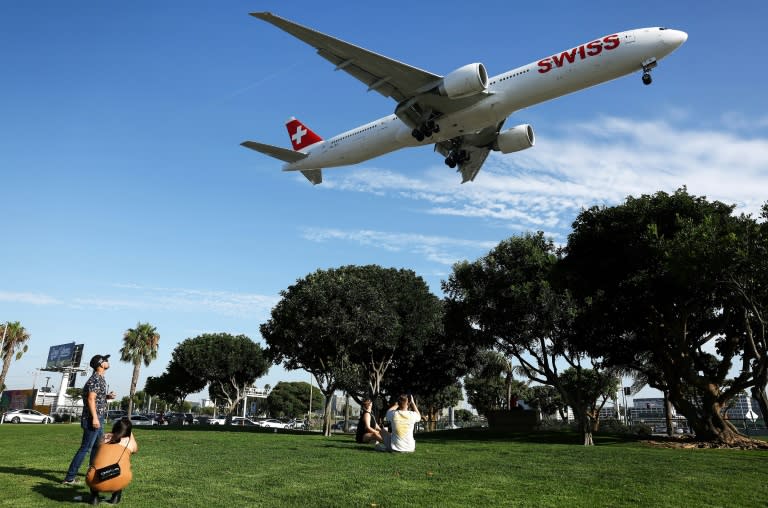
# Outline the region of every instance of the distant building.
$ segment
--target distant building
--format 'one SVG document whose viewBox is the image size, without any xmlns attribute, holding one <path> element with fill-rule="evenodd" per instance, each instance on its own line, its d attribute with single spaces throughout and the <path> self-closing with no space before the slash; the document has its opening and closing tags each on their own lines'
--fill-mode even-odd
<svg viewBox="0 0 768 508">
<path fill-rule="evenodd" d="M 726 409 L 725 414 L 728 419 L 737 420 L 745 420 L 754 421 L 758 419 L 763 419 L 757 400 L 749 396 L 746 392 L 742 392 L 731 400 Z"/>
</svg>

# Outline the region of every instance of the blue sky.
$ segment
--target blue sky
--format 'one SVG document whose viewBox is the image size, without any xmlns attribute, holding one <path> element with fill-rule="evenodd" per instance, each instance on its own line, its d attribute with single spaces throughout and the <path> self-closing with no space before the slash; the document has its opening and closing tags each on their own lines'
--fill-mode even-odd
<svg viewBox="0 0 768 508">
<path fill-rule="evenodd" d="M 10 366 L 8 388 L 31 388 L 36 369 L 44 366 L 49 346 L 74 341 L 85 344 L 85 355 L 118 353 L 124 331 L 142 321 L 154 324 L 161 335 L 159 357 L 141 376 L 161 374 L 176 343 L 204 332 L 244 333 L 260 343 L 259 329 L 283 289 L 315 269 L 369 263 L 414 269 L 438 295 L 453 262 L 480 257 L 502 239 L 527 231 L 543 230 L 561 244 L 581 207 L 621 202 L 625 197 L 688 186 L 690 192 L 738 205 L 740 211 L 755 212 L 768 197 L 768 130 L 764 22 L 768 15 L 766 2 L 661 2 L 587 4 L 576 2 L 513 3 L 491 0 L 474 7 L 459 1 L 363 3 L 208 2 L 79 2 L 77 8 L 57 1 L 4 2 L 0 10 L 0 231 L 0 321 L 21 321 L 31 335 L 29 353 Z M 640 73 L 516 113 L 507 124 L 531 123 L 536 131 L 537 146 L 520 154 L 491 155 L 475 182 L 464 185 L 430 148 L 404 150 L 353 167 L 325 170 L 323 184 L 314 188 L 299 174 L 281 173 L 279 162 L 238 146 L 245 139 L 290 147 L 284 123 L 293 114 L 325 138 L 393 112 L 394 104 L 333 67 L 301 42 L 247 13 L 267 10 L 439 75 L 480 60 L 493 75 L 618 30 L 663 25 L 689 32 L 688 42 L 657 67 L 651 87 L 642 86 Z M 122 395 L 127 393 L 132 368 L 115 361 L 108 381 Z M 308 379 L 308 374 L 274 368 L 256 384 Z M 36 386 L 45 385 L 45 372 L 37 374 Z"/>
</svg>

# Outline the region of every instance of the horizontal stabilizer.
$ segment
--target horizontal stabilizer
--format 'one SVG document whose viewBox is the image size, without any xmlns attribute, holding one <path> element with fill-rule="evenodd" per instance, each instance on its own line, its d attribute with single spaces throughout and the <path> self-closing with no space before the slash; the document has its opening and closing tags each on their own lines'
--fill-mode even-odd
<svg viewBox="0 0 768 508">
<path fill-rule="evenodd" d="M 240 145 L 251 149 L 278 159 L 288 163 L 293 163 L 301 160 L 307 157 L 307 155 L 303 153 L 294 151 L 271 145 L 249 141 L 245 141 Z"/>
<path fill-rule="evenodd" d="M 302 170 L 301 173 L 314 185 L 322 183 L 322 169 L 313 169 L 311 170 Z"/>
</svg>

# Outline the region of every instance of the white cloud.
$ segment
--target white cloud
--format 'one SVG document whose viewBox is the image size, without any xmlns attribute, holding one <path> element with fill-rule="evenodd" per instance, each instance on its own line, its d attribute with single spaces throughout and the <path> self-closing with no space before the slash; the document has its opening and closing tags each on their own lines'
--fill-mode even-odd
<svg viewBox="0 0 768 508">
<path fill-rule="evenodd" d="M 305 229 L 303 237 L 309 240 L 317 242 L 332 240 L 350 241 L 361 245 L 372 246 L 395 252 L 405 251 L 424 256 L 428 260 L 440 264 L 450 266 L 459 260 L 466 257 L 457 252 L 488 250 L 494 247 L 498 243 L 494 241 L 476 241 L 437 236 L 405 233 L 397 233 L 368 230 L 349 231 L 334 229 L 319 228 L 317 229 Z"/>
<path fill-rule="evenodd" d="M 43 294 L 32 293 L 0 291 L 0 301 L 12 303 L 16 303 L 36 305 L 57 305 L 62 303 L 61 301 L 51 296 Z"/>
<path fill-rule="evenodd" d="M 272 296 L 244 293 L 204 290 L 172 288 L 154 288 L 131 284 L 120 283 L 112 286 L 118 294 L 96 296 L 61 298 L 40 294 L 4 292 L 0 290 L 0 301 L 24 304 L 65 306 L 80 309 L 114 310 L 133 309 L 148 309 L 183 312 L 210 312 L 223 315 L 249 317 L 266 315 L 279 300 L 277 295 Z"/>
<path fill-rule="evenodd" d="M 756 213 L 765 201 L 768 184 L 768 138 L 743 135 L 739 132 L 678 126 L 674 122 L 694 120 L 688 116 L 673 112 L 674 121 L 659 119 L 642 121 L 613 117 L 599 117 L 588 122 L 561 124 L 539 136 L 537 147 L 511 155 L 492 154 L 474 182 L 461 185 L 456 174 L 438 163 L 421 173 L 398 174 L 392 171 L 363 168 L 339 174 L 328 182 L 331 189 L 400 197 L 425 203 L 424 213 L 478 218 L 493 221 L 515 231 L 541 230 L 561 241 L 568 232 L 571 223 L 583 207 L 617 204 L 630 195 L 652 194 L 660 190 L 671 192 L 685 185 L 690 193 L 736 205 L 739 212 Z M 766 123 L 764 118 L 751 121 L 755 125 Z"/>
</svg>

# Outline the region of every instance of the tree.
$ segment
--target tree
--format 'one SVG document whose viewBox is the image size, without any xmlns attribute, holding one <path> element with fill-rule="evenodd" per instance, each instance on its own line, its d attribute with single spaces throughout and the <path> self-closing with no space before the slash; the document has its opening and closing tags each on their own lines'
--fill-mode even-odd
<svg viewBox="0 0 768 508">
<path fill-rule="evenodd" d="M 18 320 L 15 322 L 7 322 L 2 325 L 2 330 L 0 333 L 0 358 L 2 358 L 2 370 L 0 373 L 0 389 L 5 390 L 5 381 L 11 362 L 14 358 L 18 361 L 28 350 L 27 342 L 29 341 L 30 335 Z"/>
<path fill-rule="evenodd" d="M 599 413 L 607 401 L 618 389 L 619 381 L 614 372 L 595 369 L 587 369 L 579 367 L 570 367 L 561 373 L 559 377 L 559 384 L 561 391 L 565 393 L 568 401 L 578 419 L 579 429 L 584 437 L 584 445 L 589 446 L 593 445 L 592 433 L 597 431 L 599 427 Z"/>
<path fill-rule="evenodd" d="M 132 414 L 134 397 L 136 393 L 136 389 L 140 371 L 141 363 L 148 367 L 153 360 L 156 359 L 160 336 L 157 332 L 156 328 L 148 323 L 138 323 L 136 328 L 130 328 L 124 333 L 123 340 L 123 347 L 120 349 L 121 361 L 133 364 L 133 370 L 130 387 L 129 398 L 128 414 Z"/>
<path fill-rule="evenodd" d="M 171 361 L 163 374 L 157 377 L 148 377 L 146 381 L 144 390 L 147 394 L 157 397 L 171 405 L 180 408 L 186 398 L 190 393 L 194 393 L 203 389 L 207 382 L 197 376 L 192 376 L 184 368 L 174 361 Z"/>
<path fill-rule="evenodd" d="M 585 305 L 577 323 L 581 333 L 574 337 L 579 347 L 593 356 L 600 356 L 608 365 L 642 372 L 651 386 L 666 393 L 674 407 L 686 418 L 699 439 L 728 444 L 742 444 L 747 442 L 723 416 L 722 410 L 733 396 L 760 383 L 753 366 L 759 362 L 758 357 L 746 344 L 752 326 L 759 323 L 741 289 L 759 299 L 762 291 L 753 284 L 748 291 L 743 284 L 753 278 L 766 281 L 765 265 L 755 265 L 744 252 L 760 251 L 765 241 L 747 233 L 754 230 L 751 217 L 732 216 L 733 206 L 689 195 L 684 187 L 671 195 L 661 192 L 636 198 L 628 197 L 624 204 L 613 207 L 594 207 L 583 211 L 575 221 L 561 265 L 569 289 Z M 740 366 L 735 377 L 730 375 L 736 365 Z"/>
<path fill-rule="evenodd" d="M 306 382 L 279 382 L 270 392 L 267 398 L 267 404 L 270 416 L 280 417 L 284 416 L 293 417 L 300 417 L 308 413 L 310 406 L 310 384 Z M 324 402 L 324 396 L 317 390 L 312 390 L 312 398 L 311 407 L 317 408 L 322 406 Z"/>
<path fill-rule="evenodd" d="M 486 255 L 472 263 L 464 262 L 454 265 L 453 272 L 443 286 L 450 304 L 449 311 L 456 314 L 451 320 L 468 335 L 474 334 L 479 343 L 488 344 L 519 363 L 519 369 L 529 380 L 556 388 L 565 402 L 576 412 L 587 408 L 578 400 L 569 400 L 573 392 L 566 389 L 560 376 L 562 366 L 580 369 L 583 363 L 593 370 L 600 370 L 600 364 L 577 348 L 572 347 L 572 336 L 576 331 L 573 326 L 578 310 L 569 292 L 553 285 L 552 281 L 558 260 L 553 242 L 539 232 L 510 238 L 503 241 Z M 579 422 L 586 422 L 587 414 L 576 414 Z M 493 400 L 486 400 L 479 403 L 492 406 Z M 466 386 L 469 391 L 474 385 L 467 380 Z M 584 443 L 591 443 L 589 436 L 584 435 Z M 587 432 L 589 427 L 584 424 L 583 431 Z"/>
<path fill-rule="evenodd" d="M 188 385 L 194 385 L 193 380 L 209 385 L 209 396 L 213 399 L 224 398 L 227 402 L 227 413 L 231 416 L 237 405 L 245 396 L 245 388 L 252 385 L 256 379 L 267 373 L 269 365 L 260 346 L 244 335 L 233 336 L 226 333 L 204 334 L 188 339 L 179 344 L 172 353 L 172 362 L 185 372 L 189 380 Z"/>
<path fill-rule="evenodd" d="M 287 369 L 305 369 L 313 375 L 326 398 L 324 433 L 330 436 L 330 398 L 337 389 L 346 390 L 358 403 L 365 395 L 375 399 L 381 392 L 384 378 L 399 352 L 405 349 L 415 350 L 441 331 L 442 311 L 439 300 L 430 293 L 425 282 L 409 270 L 385 269 L 375 265 L 362 266 L 345 266 L 337 269 L 319 270 L 301 279 L 281 293 L 282 298 L 272 311 L 270 319 L 259 328 L 267 344 L 270 357 L 277 363 L 282 362 Z"/>
<path fill-rule="evenodd" d="M 539 411 L 543 420 L 552 415 L 559 415 L 561 420 L 567 421 L 567 407 L 559 393 L 553 386 L 545 385 L 538 385 L 530 387 L 530 397 L 526 402 L 532 407 Z"/>
<path fill-rule="evenodd" d="M 465 389 L 467 393 L 468 403 L 474 407 L 480 414 L 487 416 L 489 411 L 510 408 L 511 391 L 523 388 L 519 385 L 515 386 L 512 369 L 506 358 L 496 351 L 487 350 L 479 353 L 477 364 L 470 372 L 465 379 Z"/>
</svg>

